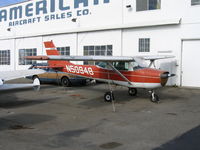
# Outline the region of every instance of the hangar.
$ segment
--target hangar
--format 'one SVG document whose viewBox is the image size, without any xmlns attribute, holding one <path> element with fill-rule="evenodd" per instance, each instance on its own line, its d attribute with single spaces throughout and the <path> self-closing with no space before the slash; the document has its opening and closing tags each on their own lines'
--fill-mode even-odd
<svg viewBox="0 0 200 150">
<path fill-rule="evenodd" d="M 27 61 L 22 58 L 26 56 L 46 54 L 43 44 L 44 41 L 53 40 L 58 49 L 64 55 L 103 55 L 124 56 L 147 55 L 172 55 L 176 56 L 176 60 L 168 60 L 157 63 L 157 67 L 171 71 L 172 73 L 176 73 L 176 77 L 170 80 L 169 84 L 173 85 L 195 87 L 200 87 L 200 82 L 198 79 L 200 67 L 200 61 L 198 61 L 200 53 L 200 20 L 200 0 L 135 0 L 45 0 L 32 0 L 25 2 L 0 8 L 0 71 L 13 70 L 19 70 L 28 68 L 35 61 Z"/>
</svg>

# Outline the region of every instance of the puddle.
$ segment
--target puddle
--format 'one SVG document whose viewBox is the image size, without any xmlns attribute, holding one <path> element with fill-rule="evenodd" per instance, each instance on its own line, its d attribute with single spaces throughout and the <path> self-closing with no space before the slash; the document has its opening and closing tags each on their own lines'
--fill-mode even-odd
<svg viewBox="0 0 200 150">
<path fill-rule="evenodd" d="M 12 125 L 8 128 L 11 130 L 18 130 L 31 129 L 35 129 L 33 128 L 21 125 Z"/>
<path fill-rule="evenodd" d="M 168 115 L 177 116 L 177 113 L 165 113 Z"/>
<path fill-rule="evenodd" d="M 107 149 L 113 149 L 123 145 L 123 144 L 115 142 L 110 142 L 108 143 L 107 143 L 100 145 L 100 148 Z"/>
<path fill-rule="evenodd" d="M 81 99 L 86 99 L 86 98 L 79 94 L 73 94 L 69 96 L 74 97 L 79 97 Z"/>
</svg>

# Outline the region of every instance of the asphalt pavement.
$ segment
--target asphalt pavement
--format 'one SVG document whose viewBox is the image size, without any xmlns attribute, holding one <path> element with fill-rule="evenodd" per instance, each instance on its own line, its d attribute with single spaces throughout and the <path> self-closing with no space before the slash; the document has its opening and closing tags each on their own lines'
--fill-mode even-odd
<svg viewBox="0 0 200 150">
<path fill-rule="evenodd" d="M 200 150 L 200 90 L 174 87 L 167 87 L 156 90 L 161 100 L 158 104 L 150 102 L 148 91 L 142 89 L 138 90 L 138 95 L 134 97 L 128 96 L 127 88 L 113 86 L 115 97 L 115 103 L 106 103 L 103 99 L 104 93 L 108 91 L 108 84 L 90 84 L 86 86 L 74 85 L 71 87 L 62 87 L 55 84 L 43 84 L 40 91 L 35 91 L 31 89 L 15 90 L 0 92 L 0 150 L 13 150 L 17 149 L 22 150 L 104 150 L 108 149 L 115 150 Z M 115 107 L 115 112 L 112 111 Z"/>
</svg>

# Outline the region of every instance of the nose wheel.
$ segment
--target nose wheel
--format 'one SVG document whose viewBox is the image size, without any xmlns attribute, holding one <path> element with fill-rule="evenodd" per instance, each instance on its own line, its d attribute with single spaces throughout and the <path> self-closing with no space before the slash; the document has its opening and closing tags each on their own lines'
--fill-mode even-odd
<svg viewBox="0 0 200 150">
<path fill-rule="evenodd" d="M 151 102 L 158 103 L 159 101 L 159 99 L 158 94 L 157 96 L 153 90 L 151 91 L 150 92 L 151 96 L 150 97 Z"/>
</svg>

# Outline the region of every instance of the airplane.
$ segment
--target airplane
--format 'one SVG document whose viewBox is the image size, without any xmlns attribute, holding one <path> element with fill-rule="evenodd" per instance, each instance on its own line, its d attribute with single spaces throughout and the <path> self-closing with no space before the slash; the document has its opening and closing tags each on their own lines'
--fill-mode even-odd
<svg viewBox="0 0 200 150">
<path fill-rule="evenodd" d="M 4 82 L 15 79 L 23 77 L 32 75 L 36 74 L 40 74 L 46 72 L 43 70 L 39 69 L 35 70 L 37 69 L 33 70 L 25 70 L 9 71 L 1 71 L 0 74 L 0 91 L 8 90 L 13 89 L 24 88 L 33 87 L 38 90 L 40 85 L 40 83 L 39 79 L 35 78 L 32 84 L 4 84 Z"/>
<path fill-rule="evenodd" d="M 169 77 L 175 76 L 175 74 L 172 74 L 167 71 L 164 71 L 156 69 L 150 68 L 153 64 L 155 66 L 154 61 L 160 59 L 174 58 L 174 56 L 138 56 L 134 57 L 120 56 L 61 56 L 59 52 L 54 45 L 53 41 L 48 41 L 44 43 L 46 50 L 48 56 L 28 56 L 24 58 L 31 60 L 39 60 L 43 61 L 47 60 L 49 65 L 48 67 L 56 69 L 60 71 L 79 76 L 94 79 L 98 81 L 101 81 L 109 83 L 123 86 L 128 87 L 128 91 L 129 95 L 134 96 L 137 94 L 137 88 L 149 89 L 150 95 L 150 100 L 153 102 L 159 102 L 159 98 L 157 94 L 155 94 L 154 89 L 159 88 L 165 86 L 167 82 Z M 77 65 L 69 61 L 92 61 L 99 62 L 98 65 Z M 104 94 L 104 100 L 107 102 L 112 102 L 114 99 L 114 95 L 112 90 Z M 147 67 L 142 64 L 143 60 L 149 60 L 150 62 L 149 66 Z"/>
</svg>

